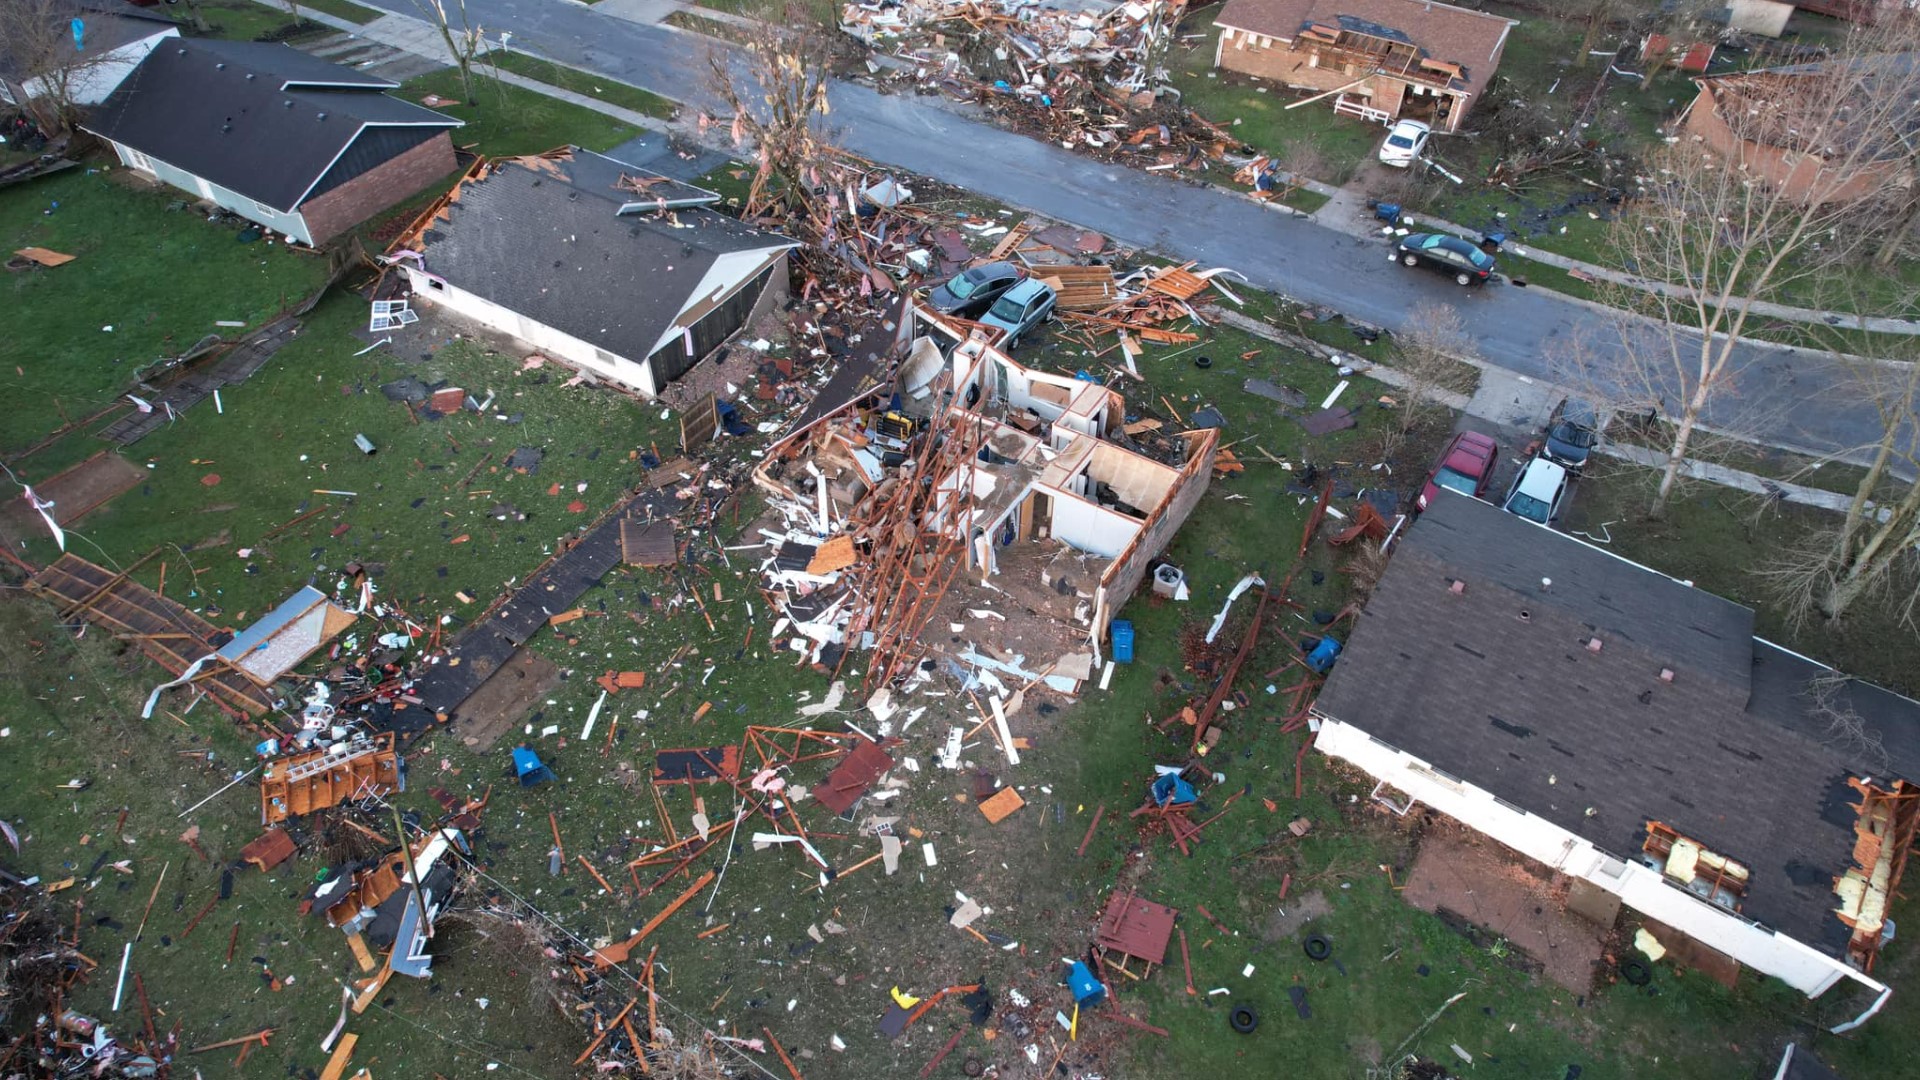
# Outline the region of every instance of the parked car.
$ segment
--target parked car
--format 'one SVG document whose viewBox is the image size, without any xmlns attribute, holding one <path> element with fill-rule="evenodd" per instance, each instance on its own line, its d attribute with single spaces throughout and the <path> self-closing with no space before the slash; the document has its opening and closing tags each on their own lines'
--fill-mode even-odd
<svg viewBox="0 0 1920 1080">
<path fill-rule="evenodd" d="M 1029 277 L 1016 284 L 1002 295 L 979 320 L 984 324 L 1001 328 L 1005 333 L 1001 346 L 1011 350 L 1027 332 L 1044 321 L 1052 314 L 1056 300 L 1055 290 L 1039 280 Z"/>
<path fill-rule="evenodd" d="M 1568 488 L 1568 472 L 1564 467 L 1542 456 L 1536 456 L 1529 461 L 1516 478 L 1503 505 L 1506 511 L 1543 525 L 1549 524 L 1559 517 Z"/>
<path fill-rule="evenodd" d="M 1566 398 L 1561 401 L 1550 414 L 1544 446 L 1546 456 L 1576 474 L 1582 470 L 1598 441 L 1598 415 L 1592 405 L 1578 399 Z"/>
<path fill-rule="evenodd" d="M 1385 165 L 1402 168 L 1408 167 L 1423 154 L 1431 134 L 1431 127 L 1424 122 L 1402 119 L 1392 126 L 1378 152 L 1378 160 Z"/>
<path fill-rule="evenodd" d="M 1431 502 L 1439 497 L 1439 489 L 1443 487 L 1477 498 L 1483 497 L 1490 483 L 1498 453 L 1497 444 L 1489 437 L 1478 432 L 1466 431 L 1455 435 L 1429 472 L 1421 492 L 1416 499 L 1416 513 L 1426 510 Z"/>
<path fill-rule="evenodd" d="M 1395 254 L 1408 267 L 1423 266 L 1450 274 L 1459 285 L 1484 284 L 1492 277 L 1496 262 L 1490 254 L 1466 240 L 1443 234 L 1411 234 L 1398 241 Z"/>
<path fill-rule="evenodd" d="M 937 313 L 975 319 L 983 313 L 1010 288 L 1029 275 L 1024 269 L 1010 262 L 993 262 L 964 270 L 932 289 L 927 298 L 928 305 Z"/>
</svg>

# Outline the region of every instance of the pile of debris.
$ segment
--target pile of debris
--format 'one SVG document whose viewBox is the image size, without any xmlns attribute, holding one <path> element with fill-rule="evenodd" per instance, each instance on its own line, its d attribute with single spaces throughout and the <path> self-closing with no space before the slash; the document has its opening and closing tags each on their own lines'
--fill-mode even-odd
<svg viewBox="0 0 1920 1080">
<path fill-rule="evenodd" d="M 847 3 L 842 10 L 842 29 L 869 47 L 907 65 L 890 79 L 913 84 L 917 90 L 981 104 L 1016 128 L 1065 147 L 1157 171 L 1207 168 L 1209 162 L 1243 151 L 1240 139 L 1180 105 L 1163 61 L 1187 7 L 1186 0 L 1082 0 L 1073 4 L 1043 4 L 1030 0 L 907 0 L 903 3 Z"/>
</svg>

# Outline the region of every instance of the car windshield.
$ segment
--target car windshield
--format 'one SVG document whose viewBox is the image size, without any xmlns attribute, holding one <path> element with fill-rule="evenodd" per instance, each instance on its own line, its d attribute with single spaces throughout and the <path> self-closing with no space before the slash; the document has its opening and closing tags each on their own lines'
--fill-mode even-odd
<svg viewBox="0 0 1920 1080">
<path fill-rule="evenodd" d="M 1523 493 L 1517 492 L 1509 499 L 1506 510 L 1541 524 L 1547 524 L 1550 508 L 1548 503 Z"/>
<path fill-rule="evenodd" d="M 1551 439 L 1577 449 L 1587 449 L 1592 447 L 1596 440 L 1596 431 L 1570 420 L 1562 420 L 1556 424 L 1549 434 Z"/>
<path fill-rule="evenodd" d="M 1413 146 L 1413 141 L 1409 136 L 1398 134 L 1392 134 L 1387 141 L 1387 144 L 1393 147 L 1405 149 Z"/>
<path fill-rule="evenodd" d="M 993 304 L 989 313 L 991 317 L 1011 323 L 1016 323 L 1022 318 L 1024 311 L 1024 303 L 1010 295 L 1006 295 Z"/>
<path fill-rule="evenodd" d="M 1442 467 L 1434 478 L 1436 485 L 1469 495 L 1475 494 L 1476 481 L 1460 472 L 1449 467 Z"/>
<path fill-rule="evenodd" d="M 970 296 L 980 287 L 983 282 L 984 275 L 977 276 L 970 271 L 955 276 L 947 284 L 948 291 L 957 298 L 964 299 Z"/>
</svg>

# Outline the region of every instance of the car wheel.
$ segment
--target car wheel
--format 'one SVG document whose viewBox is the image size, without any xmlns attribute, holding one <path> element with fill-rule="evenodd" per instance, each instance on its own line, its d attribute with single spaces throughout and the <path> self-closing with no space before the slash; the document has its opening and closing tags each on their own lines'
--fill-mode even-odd
<svg viewBox="0 0 1920 1080">
<path fill-rule="evenodd" d="M 1462 286 L 1467 286 L 1472 283 L 1473 277 L 1464 271 L 1456 274 L 1455 279 L 1458 284 Z"/>
<path fill-rule="evenodd" d="M 1401 260 L 1406 267 L 1418 267 L 1419 260 L 1417 256 L 1409 253 L 1404 255 Z"/>
</svg>

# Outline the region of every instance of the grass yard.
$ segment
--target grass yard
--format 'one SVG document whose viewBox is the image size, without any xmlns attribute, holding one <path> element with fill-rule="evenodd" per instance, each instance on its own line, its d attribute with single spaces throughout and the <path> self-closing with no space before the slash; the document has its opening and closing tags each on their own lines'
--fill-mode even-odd
<svg viewBox="0 0 1920 1080">
<path fill-rule="evenodd" d="M 209 36 L 235 41 L 286 40 L 290 35 L 301 36 L 295 28 L 301 23 L 286 7 L 276 4 L 254 3 L 249 0 L 214 0 L 199 3 L 199 10 L 209 25 Z M 332 28 L 316 23 L 309 23 L 313 34 L 330 33 Z M 184 26 L 191 27 L 191 19 L 184 11 L 174 15 Z M 342 7 L 359 7 L 344 0 L 329 0 Z"/>
<path fill-rule="evenodd" d="M 640 88 L 520 53 L 496 52 L 489 55 L 485 63 L 565 90 L 594 98 L 615 106 L 660 119 L 671 119 L 679 108 L 675 102 Z"/>
<path fill-rule="evenodd" d="M 361 25 L 373 22 L 385 13 L 379 10 L 346 0 L 297 0 L 297 6 L 304 11 L 317 11 Z"/>
<path fill-rule="evenodd" d="M 497 157 L 536 154 L 569 144 L 603 152 L 640 134 L 639 130 L 606 115 L 486 76 L 478 65 L 472 79 L 477 104 L 466 103 L 458 69 L 446 68 L 410 80 L 394 93 L 414 102 L 431 93 L 457 103 L 436 106 L 437 110 L 462 120 L 466 125 L 452 133 L 457 146 L 473 146 L 484 155 Z"/>
<path fill-rule="evenodd" d="M 247 383 L 222 391 L 224 414 L 205 401 L 178 423 L 138 442 L 127 455 L 151 467 L 149 481 L 85 520 L 80 531 L 122 563 L 161 546 L 169 550 L 135 576 L 157 585 L 160 562 L 170 563 L 168 582 L 195 607 L 205 605 L 240 626 L 312 579 L 329 588 L 339 568 L 352 560 L 378 566 L 381 595 L 409 611 L 453 613 L 457 621 L 476 610 L 454 597 L 461 590 L 483 604 L 546 558 L 555 539 L 609 507 L 639 474 L 629 452 L 678 434 L 653 411 L 603 391 L 563 387 L 571 372 L 553 365 L 522 373 L 518 353 L 498 353 L 471 339 L 410 342 L 404 355 L 381 349 L 357 358 L 368 308 L 357 298 L 336 292 L 309 316 L 302 334 Z M 496 411 L 521 418 L 512 424 L 470 413 L 415 422 L 406 408 L 382 395 L 380 386 L 408 377 L 465 387 L 479 399 L 496 394 Z M 508 455 L 524 445 L 545 451 L 538 473 L 524 476 L 502 466 Z M 492 513 L 507 505 L 527 514 L 527 521 L 497 521 Z M 29 558 L 48 561 L 56 554 L 44 539 L 30 548 Z M 352 443 L 364 433 L 380 450 L 365 456 Z M 352 496 L 318 494 L 315 489 L 355 492 Z"/>
<path fill-rule="evenodd" d="M 75 261 L 56 268 L 9 274 L 0 283 L 7 307 L 16 314 L 0 344 L 0 448 L 12 453 L 113 403 L 153 362 L 185 351 L 207 334 L 238 335 L 246 331 L 215 324 L 235 320 L 255 328 L 310 294 L 327 277 L 325 259 L 269 242 L 239 243 L 237 225 L 212 225 L 192 209 L 170 210 L 169 205 L 190 200 L 184 193 L 138 184 L 127 169 L 100 164 L 11 188 L 0 196 L 0 245 L 7 251 L 33 245 L 76 256 Z"/>
</svg>

